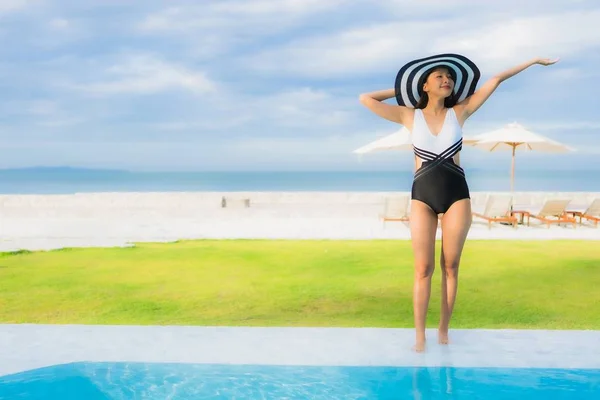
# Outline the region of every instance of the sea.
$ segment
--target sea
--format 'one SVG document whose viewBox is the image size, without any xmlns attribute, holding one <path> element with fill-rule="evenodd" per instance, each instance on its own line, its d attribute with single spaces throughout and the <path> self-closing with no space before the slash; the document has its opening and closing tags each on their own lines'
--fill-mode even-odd
<svg viewBox="0 0 600 400">
<path fill-rule="evenodd" d="M 160 172 L 105 170 L 66 168 L 33 168 L 0 170 L 0 194 L 61 194 L 89 192 L 226 192 L 249 191 L 308 192 L 312 191 L 349 192 L 382 191 L 410 191 L 413 175 L 412 171 L 257 171 L 195 172 Z M 517 172 L 515 179 L 515 191 L 531 191 L 600 192 L 600 170 L 527 171 Z M 508 171 L 466 170 L 470 191 L 510 191 L 510 177 Z"/>
</svg>

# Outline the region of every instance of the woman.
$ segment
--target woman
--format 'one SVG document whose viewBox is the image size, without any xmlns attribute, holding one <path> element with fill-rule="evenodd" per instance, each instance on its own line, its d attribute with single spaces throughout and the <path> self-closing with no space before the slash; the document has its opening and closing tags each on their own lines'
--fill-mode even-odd
<svg viewBox="0 0 600 400">
<path fill-rule="evenodd" d="M 547 66 L 553 64 L 559 60 L 536 58 L 494 76 L 477 90 L 475 90 L 480 73 L 476 65 L 466 57 L 455 54 L 442 54 L 409 62 L 398 71 L 394 88 L 359 95 L 361 103 L 381 117 L 403 125 L 410 131 L 415 155 L 415 173 L 412 189 L 410 224 L 415 269 L 413 299 L 416 342 L 414 349 L 418 352 L 424 351 L 426 342 L 425 327 L 435 261 L 435 242 L 438 218 L 441 214 L 442 246 L 440 261 L 442 272 L 442 294 L 438 342 L 447 345 L 449 324 L 454 306 L 457 290 L 458 269 L 463 248 L 472 220 L 469 190 L 464 172 L 460 165 L 459 153 L 462 148 L 462 128 L 465 121 L 476 112 L 502 82 L 535 64 Z M 398 106 L 386 104 L 382 101 L 393 97 L 397 100 Z"/>
</svg>

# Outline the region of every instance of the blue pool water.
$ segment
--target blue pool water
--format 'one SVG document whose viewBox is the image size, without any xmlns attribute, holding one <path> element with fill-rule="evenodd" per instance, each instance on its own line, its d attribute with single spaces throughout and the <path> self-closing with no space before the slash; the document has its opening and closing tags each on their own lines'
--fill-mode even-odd
<svg viewBox="0 0 600 400">
<path fill-rule="evenodd" d="M 75 363 L 42 368 L 0 378 L 0 399 L 29 399 L 60 400 L 83 399 L 89 400 L 112 399 L 309 399 L 479 399 L 600 399 L 600 369 L 588 370 L 562 369 L 442 368 L 404 367 L 313 367 L 291 366 L 226 365 L 128 363 Z"/>
</svg>

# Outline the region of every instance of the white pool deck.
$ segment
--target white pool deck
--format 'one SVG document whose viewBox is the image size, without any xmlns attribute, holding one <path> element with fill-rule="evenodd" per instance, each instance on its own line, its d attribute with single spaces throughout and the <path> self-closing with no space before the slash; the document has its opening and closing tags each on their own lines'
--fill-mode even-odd
<svg viewBox="0 0 600 400">
<path fill-rule="evenodd" d="M 428 330 L 428 350 L 424 353 L 415 353 L 412 349 L 414 334 L 413 329 L 373 328 L 285 328 L 235 327 L 62 325 L 0 324 L 0 377 L 42 367 L 75 362 L 119 362 L 231 364 L 342 366 L 486 367 L 592 369 L 600 369 L 600 331 L 506 330 L 450 330 L 451 343 L 448 347 L 437 344 L 436 330 Z"/>
</svg>

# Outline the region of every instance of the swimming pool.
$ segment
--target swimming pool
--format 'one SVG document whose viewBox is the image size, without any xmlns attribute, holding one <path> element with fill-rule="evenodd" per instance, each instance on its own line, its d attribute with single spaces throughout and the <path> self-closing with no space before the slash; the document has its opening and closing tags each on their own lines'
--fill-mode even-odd
<svg viewBox="0 0 600 400">
<path fill-rule="evenodd" d="M 418 354 L 411 350 L 414 331 L 410 329 L 352 328 L 290 328 L 48 325 L 0 325 L 0 399 L 88 400 L 113 399 L 402 399 L 600 399 L 600 331 L 455 330 L 451 332 L 452 345 L 446 346 L 429 343 L 426 353 Z M 429 337 L 436 336 L 433 330 L 428 332 Z"/>
<path fill-rule="evenodd" d="M 477 398 L 488 399 L 600 399 L 600 370 L 582 369 L 480 368 L 419 367 L 365 367 L 232 365 L 147 363 L 72 363 L 33 370 L 0 378 L 0 399 L 89 400 L 112 399 L 233 399 L 423 399 Z"/>
</svg>

